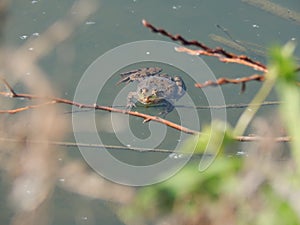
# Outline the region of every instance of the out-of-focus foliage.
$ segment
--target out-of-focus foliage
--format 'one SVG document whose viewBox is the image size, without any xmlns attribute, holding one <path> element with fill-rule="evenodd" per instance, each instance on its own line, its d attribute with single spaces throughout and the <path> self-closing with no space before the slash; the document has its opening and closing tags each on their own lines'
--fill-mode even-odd
<svg viewBox="0 0 300 225">
<path fill-rule="evenodd" d="M 288 44 L 282 48 L 274 47 L 271 53 L 271 62 L 269 66 L 269 71 L 266 78 L 270 89 L 275 85 L 281 100 L 285 103 L 279 107 L 281 118 L 288 134 L 292 136 L 291 149 L 293 153 L 292 157 L 282 162 L 274 160 L 276 145 L 271 139 L 262 140 L 252 144 L 246 157 L 229 157 L 222 153 L 227 146 L 232 143 L 233 137 L 232 129 L 223 122 L 213 121 L 211 126 L 204 127 L 202 135 L 190 139 L 183 147 L 183 152 L 190 153 L 195 150 L 195 153 L 208 153 L 218 156 L 205 171 L 199 172 L 198 161 L 189 163 L 186 167 L 173 177 L 163 183 L 140 189 L 139 194 L 131 206 L 122 209 L 120 216 L 130 224 L 145 224 L 147 220 L 154 224 L 238 224 L 251 224 L 255 225 L 276 224 L 300 224 L 300 204 L 298 199 L 300 195 L 299 176 L 299 167 L 295 166 L 295 159 L 298 166 L 300 162 L 299 143 L 300 121 L 298 117 L 300 113 L 300 96 L 295 64 L 291 57 L 294 47 Z M 261 90 L 262 96 L 257 96 L 261 101 L 265 96 Z"/>
<path fill-rule="evenodd" d="M 233 138 L 231 126 L 228 124 L 222 121 L 216 120 L 217 121 L 213 121 L 210 125 L 206 125 L 203 129 L 201 133 L 201 134 L 196 137 L 192 137 L 188 140 L 186 142 L 182 150 L 182 152 L 187 153 L 196 153 L 217 154 L 221 154 L 223 153 L 226 146 L 233 142 Z"/>
<path fill-rule="evenodd" d="M 277 192 L 271 181 L 268 177 L 258 175 L 257 179 L 253 178 L 257 174 L 247 170 L 252 170 L 243 159 L 221 157 L 216 159 L 210 167 L 204 172 L 200 173 L 197 169 L 197 163 L 188 165 L 175 176 L 163 183 L 149 187 L 141 189 L 134 203 L 129 208 L 123 209 L 122 216 L 131 224 L 142 224 L 143 220 L 151 221 L 155 224 L 255 224 L 259 225 L 268 224 L 299 224 L 300 220 L 296 212 L 286 199 Z M 252 161 L 251 166 L 259 166 Z"/>
<path fill-rule="evenodd" d="M 61 146 L 54 144 L 53 140 L 57 141 L 64 140 L 72 129 L 70 121 L 62 115 L 65 110 L 62 105 L 52 104 L 35 110 L 31 107 L 44 103 L 45 99 L 33 98 L 26 102 L 25 99 L 7 99 L 13 94 L 9 92 L 10 87 L 17 93 L 24 92 L 38 96 L 62 96 L 57 87 L 58 83 L 49 82 L 50 76 L 39 63 L 52 52 L 57 50 L 57 46 L 70 37 L 80 24 L 84 23 L 97 8 L 97 1 L 81 0 L 70 2 L 70 11 L 65 11 L 62 18 L 55 18 L 56 22 L 48 27 L 38 29 L 39 33 L 31 34 L 32 38 L 24 38 L 22 46 L 16 46 L 5 42 L 7 38 L 3 36 L 6 25 L 10 29 L 6 22 L 6 18 L 12 20 L 17 19 L 11 15 L 16 1 L 0 0 L 0 59 L 1 66 L 0 89 L 1 93 L 0 142 L 0 224 L 11 224 L 15 225 L 26 224 L 34 225 L 41 224 L 100 224 L 96 222 L 93 223 L 94 218 L 101 218 L 102 223 L 107 224 L 105 212 L 99 212 L 103 199 L 119 203 L 129 202 L 135 191 L 131 188 L 109 182 L 89 169 L 82 160 L 77 160 Z M 38 21 L 39 26 L 43 23 L 19 4 L 17 12 L 26 17 L 27 13 L 33 21 Z M 45 8 L 37 1 L 19 1 L 25 4 L 30 4 L 37 10 Z M 7 110 L 20 108 L 25 106 L 26 110 L 15 114 L 8 114 Z M 56 56 L 60 59 L 65 57 L 65 51 L 57 51 Z M 92 207 L 91 202 L 94 198 L 99 201 L 97 207 Z M 21 35 L 22 29 L 12 27 Z M 50 11 L 43 11 L 43 15 L 51 15 Z M 89 202 L 88 207 L 82 202 Z M 68 193 L 71 197 L 67 197 Z"/>
<path fill-rule="evenodd" d="M 300 163 L 300 155 L 299 151 L 300 147 L 300 135 L 299 137 L 300 123 L 299 117 L 300 113 L 300 87 L 298 82 L 297 84 L 297 77 L 299 77 L 299 73 L 296 73 L 296 64 L 292 56 L 293 51 L 295 47 L 290 42 L 281 49 L 278 47 L 274 47 L 271 53 L 271 62 L 269 76 L 273 78 L 277 79 L 276 88 L 280 100 L 285 103 L 279 106 L 282 119 L 284 122 L 288 131 L 289 135 L 293 137 L 291 143 L 292 148 L 295 160 L 297 160 L 298 166 Z"/>
<path fill-rule="evenodd" d="M 176 212 L 184 220 L 198 216 L 206 210 L 212 210 L 214 209 L 209 207 L 213 205 L 219 200 L 222 193 L 230 192 L 232 188 L 235 184 L 236 180 L 232 179 L 240 169 L 242 161 L 234 158 L 230 159 L 223 158 L 219 158 L 211 166 L 208 170 L 203 173 L 199 173 L 196 163 L 190 164 L 169 180 L 156 185 L 141 189 L 132 207 L 124 209 L 122 213 L 128 219 L 136 222 L 139 214 L 143 218 L 146 214 L 147 219 L 152 219 L 160 217 L 164 217 L 165 214 Z M 210 202 L 210 206 L 205 203 Z"/>
</svg>

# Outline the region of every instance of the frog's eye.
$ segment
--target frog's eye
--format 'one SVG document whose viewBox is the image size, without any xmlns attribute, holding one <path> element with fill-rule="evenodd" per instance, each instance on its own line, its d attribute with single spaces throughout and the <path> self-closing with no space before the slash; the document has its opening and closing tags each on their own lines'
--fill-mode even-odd
<svg viewBox="0 0 300 225">
<path fill-rule="evenodd" d="M 146 88 L 141 88 L 140 91 L 140 93 L 144 94 L 148 92 L 148 89 Z"/>
<path fill-rule="evenodd" d="M 176 76 L 173 78 L 176 83 L 178 82 L 182 82 L 181 78 L 178 76 Z"/>
<path fill-rule="evenodd" d="M 174 78 L 174 82 L 175 82 L 177 86 L 183 86 L 183 81 L 179 76 L 175 76 Z"/>
<path fill-rule="evenodd" d="M 152 91 L 152 95 L 156 95 L 158 91 L 156 90 L 158 89 L 153 89 Z"/>
</svg>

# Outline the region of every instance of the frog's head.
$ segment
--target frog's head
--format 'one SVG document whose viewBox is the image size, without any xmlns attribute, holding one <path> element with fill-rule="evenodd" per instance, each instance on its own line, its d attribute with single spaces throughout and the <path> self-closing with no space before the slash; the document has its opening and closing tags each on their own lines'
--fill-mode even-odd
<svg viewBox="0 0 300 225">
<path fill-rule="evenodd" d="M 151 89 L 145 88 L 141 88 L 138 93 L 138 101 L 142 103 L 147 105 L 148 104 L 154 104 L 160 102 L 162 98 L 159 95 L 159 91 L 158 91 L 155 89 L 149 90 Z"/>
</svg>

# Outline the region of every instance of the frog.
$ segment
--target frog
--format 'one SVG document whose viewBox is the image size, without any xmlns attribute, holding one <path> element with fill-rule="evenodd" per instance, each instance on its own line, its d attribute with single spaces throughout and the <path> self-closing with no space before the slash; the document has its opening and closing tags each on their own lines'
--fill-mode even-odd
<svg viewBox="0 0 300 225">
<path fill-rule="evenodd" d="M 127 84 L 131 82 L 136 82 L 138 83 L 136 92 L 129 92 L 127 99 L 127 103 L 126 108 L 130 110 L 134 107 L 136 107 L 136 101 L 146 106 L 158 106 L 163 105 L 165 109 L 159 115 L 165 116 L 174 109 L 174 101 L 178 100 L 185 94 L 186 90 L 186 86 L 182 78 L 178 75 L 174 76 L 164 73 L 161 73 L 162 69 L 158 67 L 148 67 L 146 68 L 141 68 L 129 71 L 121 74 L 121 79 L 116 83 L 119 84 L 123 83 Z"/>
</svg>

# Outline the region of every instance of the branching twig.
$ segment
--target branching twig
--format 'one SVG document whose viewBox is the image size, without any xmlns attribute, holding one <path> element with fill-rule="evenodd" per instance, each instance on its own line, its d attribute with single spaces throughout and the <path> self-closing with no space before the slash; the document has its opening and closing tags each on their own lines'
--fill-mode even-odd
<svg viewBox="0 0 300 225">
<path fill-rule="evenodd" d="M 221 48 L 211 48 L 202 43 L 197 41 L 198 40 L 188 40 L 184 38 L 180 35 L 174 35 L 161 28 L 157 28 L 145 20 L 141 21 L 145 27 L 150 28 L 152 32 L 159 33 L 170 38 L 174 41 L 178 41 L 182 44 L 186 46 L 195 46 L 200 48 L 203 50 L 195 50 L 184 48 L 177 48 L 177 51 L 184 51 L 190 53 L 190 54 L 201 55 L 213 56 L 219 58 L 220 61 L 224 62 L 228 62 L 242 64 L 264 72 L 267 72 L 267 67 L 263 64 L 248 57 L 249 56 L 241 55 L 236 55 L 232 53 L 230 53 Z"/>
<path fill-rule="evenodd" d="M 167 37 L 168 37 L 174 41 L 178 41 L 182 44 L 186 46 L 195 46 L 203 50 L 196 50 L 183 47 L 178 47 L 174 49 L 179 52 L 183 52 L 187 53 L 191 55 L 203 55 L 217 57 L 221 62 L 228 63 L 235 63 L 247 66 L 259 71 L 261 71 L 265 73 L 268 72 L 267 66 L 258 61 L 256 61 L 244 55 L 237 55 L 226 51 L 222 48 L 219 47 L 215 48 L 211 48 L 200 42 L 196 40 L 188 40 L 178 34 L 174 35 L 163 29 L 157 28 L 153 25 L 145 20 L 142 20 L 143 25 L 148 28 L 150 28 L 152 32 L 159 33 Z M 220 78 L 216 81 L 207 81 L 204 83 L 196 83 L 195 86 L 199 88 L 210 86 L 214 86 L 226 84 L 226 83 L 237 84 L 242 83 L 242 92 L 244 91 L 246 86 L 246 82 L 252 81 L 253 80 L 262 81 L 266 80 L 264 74 L 258 75 L 260 74 L 255 74 L 250 76 L 234 79 L 226 78 L 224 77 Z M 300 72 L 300 67 L 296 68 L 296 72 Z M 297 82 L 297 85 L 300 86 L 300 82 Z"/>
<path fill-rule="evenodd" d="M 218 47 L 216 48 L 211 48 L 200 42 L 195 40 L 188 40 L 184 38 L 180 35 L 174 35 L 170 33 L 163 29 L 157 28 L 145 20 L 142 21 L 144 26 L 151 29 L 154 33 L 159 33 L 172 39 L 172 40 L 181 42 L 184 45 L 188 46 L 192 45 L 202 49 L 203 50 L 195 50 L 183 47 L 177 47 L 176 51 L 180 52 L 184 52 L 193 55 L 203 55 L 217 57 L 221 62 L 230 63 L 234 63 L 241 64 L 266 73 L 268 68 L 263 64 L 248 57 L 244 55 L 238 55 L 228 52 L 223 49 Z M 264 81 L 265 77 L 264 75 L 255 74 L 248 77 L 244 77 L 235 79 L 226 78 L 224 77 L 217 79 L 219 80 L 213 81 L 209 80 L 204 83 L 196 83 L 195 87 L 201 88 L 209 86 L 214 86 L 221 85 L 229 83 L 233 84 L 237 84 L 241 83 L 242 85 L 241 92 L 244 92 L 246 87 L 246 82 L 254 80 L 260 81 Z"/>
<path fill-rule="evenodd" d="M 20 107 L 15 109 L 5 110 L 0 110 L 0 113 L 4 113 L 13 114 L 28 110 L 29 109 L 39 108 L 40 107 L 52 104 L 53 104 L 57 103 L 54 101 L 50 101 L 43 103 L 39 104 L 26 106 L 24 107 Z M 12 97 L 14 97 L 13 95 Z M 2 92 L 1 93 L 2 95 Z"/>
<path fill-rule="evenodd" d="M 42 106 L 46 104 L 50 104 L 59 103 L 75 106 L 79 108 L 87 108 L 106 111 L 118 113 L 126 114 L 142 118 L 144 119 L 144 122 L 155 121 L 166 125 L 175 129 L 179 130 L 188 134 L 199 134 L 200 132 L 193 130 L 189 129 L 162 118 L 141 113 L 134 111 L 123 110 L 107 106 L 103 106 L 95 104 L 84 104 L 72 101 L 67 99 L 45 96 L 39 96 L 30 94 L 20 93 L 16 93 L 11 87 L 5 79 L 2 79 L 7 87 L 11 92 L 0 92 L 0 95 L 13 98 L 17 98 L 34 99 L 46 100 L 47 102 L 42 104 L 29 106 L 15 109 L 11 110 L 1 110 L 0 113 L 14 113 L 24 111 L 33 108 L 37 108 Z"/>
<path fill-rule="evenodd" d="M 20 112 L 27 110 L 41 107 L 47 105 L 59 103 L 64 104 L 71 105 L 75 106 L 79 108 L 84 108 L 100 110 L 111 112 L 126 114 L 133 116 L 139 117 L 144 119 L 144 122 L 155 121 L 188 134 L 196 135 L 197 134 L 201 134 L 201 132 L 190 129 L 174 123 L 165 119 L 155 116 L 145 114 L 134 111 L 123 110 L 107 106 L 103 106 L 95 104 L 84 104 L 72 101 L 67 99 L 61 98 L 43 96 L 39 96 L 30 94 L 20 93 L 15 92 L 5 79 L 1 78 L 1 79 L 10 91 L 8 92 L 0 92 L 0 95 L 7 97 L 16 98 L 31 99 L 45 100 L 46 102 L 39 104 L 35 105 L 31 105 L 11 110 L 0 110 L 0 113 L 7 113 L 12 114 Z M 263 137 L 255 136 L 237 136 L 234 140 L 243 142 L 256 141 L 263 139 Z M 273 141 L 280 142 L 286 142 L 290 141 L 290 137 L 275 137 Z"/>
<path fill-rule="evenodd" d="M 209 86 L 215 86 L 224 84 L 229 83 L 233 84 L 237 84 L 241 83 L 242 85 L 241 93 L 245 91 L 246 83 L 247 82 L 255 80 L 258 81 L 264 81 L 265 77 L 264 75 L 255 74 L 248 77 L 244 77 L 235 79 L 233 79 L 222 77 L 220 78 L 215 81 L 210 80 L 203 83 L 197 83 L 196 82 L 195 87 L 201 88 Z"/>
<path fill-rule="evenodd" d="M 16 94 L 12 87 L 10 85 L 4 78 L 0 78 L 1 80 L 9 90 L 10 92 L 11 93 L 7 93 L 10 97 L 14 97 Z"/>
<path fill-rule="evenodd" d="M 210 51 L 199 50 L 195 50 L 183 47 L 178 47 L 174 49 L 178 52 L 183 52 L 187 53 L 191 55 L 196 55 L 196 56 L 200 55 L 213 56 L 219 58 L 220 61 L 226 63 L 235 63 L 244 65 L 260 71 L 267 72 L 267 70 L 266 66 L 257 61 L 255 61 L 244 55 L 234 55 L 236 54 L 226 52 L 224 49 L 220 48 L 211 49 Z"/>
</svg>

